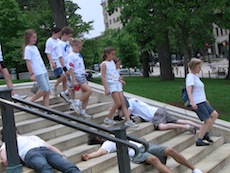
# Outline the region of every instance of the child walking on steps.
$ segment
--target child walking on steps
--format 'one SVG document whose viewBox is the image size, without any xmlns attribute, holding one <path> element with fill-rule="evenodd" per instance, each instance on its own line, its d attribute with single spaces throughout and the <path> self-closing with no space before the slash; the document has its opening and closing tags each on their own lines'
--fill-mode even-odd
<svg viewBox="0 0 230 173">
<path fill-rule="evenodd" d="M 114 60 L 115 56 L 115 49 L 111 47 L 109 47 L 104 49 L 103 54 L 103 61 L 101 67 L 101 78 L 105 91 L 105 95 L 111 95 L 114 101 L 114 106 L 110 109 L 108 117 L 104 118 L 104 123 L 111 125 L 115 125 L 117 122 L 113 120 L 113 115 L 118 108 L 121 107 L 126 120 L 125 125 L 129 126 L 130 127 L 138 127 L 138 125 L 133 122 L 130 118 L 128 110 L 126 107 L 125 100 L 122 91 L 122 85 L 120 84 L 119 77 L 120 77 L 118 73 L 117 72 L 116 66 L 113 60 Z"/>
<path fill-rule="evenodd" d="M 72 78 L 74 86 L 74 88 L 76 88 L 80 87 L 81 90 L 83 94 L 81 95 L 80 99 L 75 102 L 74 100 L 71 104 L 74 109 L 76 113 L 80 114 L 83 118 L 92 118 L 92 116 L 87 114 L 86 111 L 86 109 L 90 95 L 92 94 L 92 90 L 90 86 L 88 84 L 85 74 L 86 74 L 85 69 L 84 61 L 82 55 L 80 54 L 81 48 L 82 50 L 83 43 L 80 39 L 74 38 L 76 39 L 71 40 L 72 51 L 69 55 L 69 62 L 70 70 L 70 74 Z"/>
<path fill-rule="evenodd" d="M 24 58 L 22 58 L 26 61 L 26 65 L 28 70 L 29 71 L 31 80 L 33 81 L 37 80 L 36 81 L 39 86 L 39 89 L 37 93 L 29 100 L 33 102 L 43 96 L 43 105 L 47 107 L 49 107 L 49 98 L 50 86 L 48 74 L 46 68 L 42 59 L 39 51 L 36 45 L 35 45 L 37 40 L 37 36 L 35 31 L 31 29 L 29 29 L 25 31 L 24 38 L 24 48 L 23 52 Z"/>
</svg>

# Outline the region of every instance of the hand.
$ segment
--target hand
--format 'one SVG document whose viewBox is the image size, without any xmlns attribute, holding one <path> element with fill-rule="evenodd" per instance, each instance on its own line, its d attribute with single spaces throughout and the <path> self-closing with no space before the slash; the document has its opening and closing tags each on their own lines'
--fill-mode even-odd
<svg viewBox="0 0 230 173">
<path fill-rule="evenodd" d="M 55 69 L 57 68 L 56 62 L 53 62 L 52 64 L 52 68 Z"/>
<path fill-rule="evenodd" d="M 32 81 L 36 81 L 36 79 L 33 73 L 30 77 L 30 78 Z"/>
<path fill-rule="evenodd" d="M 196 105 L 195 103 L 191 105 L 194 110 L 197 110 L 198 108 L 197 103 Z"/>
<path fill-rule="evenodd" d="M 106 96 L 110 95 L 110 93 L 108 89 L 105 89 L 105 95 L 108 95 Z"/>
</svg>

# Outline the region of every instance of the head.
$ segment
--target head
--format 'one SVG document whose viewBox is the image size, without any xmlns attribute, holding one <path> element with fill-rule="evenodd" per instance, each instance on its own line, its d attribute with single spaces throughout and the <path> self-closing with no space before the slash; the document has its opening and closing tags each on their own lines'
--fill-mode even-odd
<svg viewBox="0 0 230 173">
<path fill-rule="evenodd" d="M 70 43 L 72 47 L 73 52 L 77 53 L 80 52 L 83 46 L 83 41 L 82 40 L 78 38 L 75 38 L 71 40 Z"/>
<path fill-rule="evenodd" d="M 57 39 L 60 38 L 61 34 L 61 28 L 57 27 L 53 27 L 55 28 L 52 28 L 51 33 L 52 31 L 52 37 L 53 39 Z"/>
<path fill-rule="evenodd" d="M 116 65 L 116 69 L 119 69 L 121 64 L 121 60 L 117 57 L 114 57 L 113 61 L 114 61 Z"/>
<path fill-rule="evenodd" d="M 61 31 L 62 35 L 61 33 L 61 39 L 64 41 L 69 41 L 72 36 L 74 31 L 71 27 L 67 26 L 62 28 L 62 33 Z"/>
<path fill-rule="evenodd" d="M 202 61 L 201 60 L 196 58 L 192 58 L 189 63 L 188 65 L 191 71 L 195 73 L 199 73 L 201 69 L 201 65 Z"/>
<path fill-rule="evenodd" d="M 104 48 L 103 52 L 103 56 L 102 57 L 103 61 L 108 60 L 113 60 L 115 57 L 115 52 L 116 54 L 115 49 L 116 48 L 110 47 L 106 47 L 108 48 Z"/>
<path fill-rule="evenodd" d="M 37 38 L 36 32 L 32 29 L 27 29 L 24 34 L 24 47 L 28 45 L 32 45 L 36 44 Z"/>
</svg>

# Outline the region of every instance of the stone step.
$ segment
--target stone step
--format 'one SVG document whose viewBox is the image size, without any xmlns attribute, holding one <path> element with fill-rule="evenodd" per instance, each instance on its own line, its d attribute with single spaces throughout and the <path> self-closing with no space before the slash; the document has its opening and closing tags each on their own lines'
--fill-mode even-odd
<svg viewBox="0 0 230 173">
<path fill-rule="evenodd" d="M 230 157 L 230 153 L 229 151 L 230 145 L 229 143 L 225 143 L 227 144 L 224 144 L 219 147 L 211 152 L 210 154 L 206 155 L 201 159 L 200 159 L 199 163 L 195 164 L 195 167 L 199 168 L 204 172 L 212 173 L 216 173 L 224 167 L 224 166 L 229 165 Z M 189 173 L 189 171 L 187 171 L 184 173 Z"/>
<path fill-rule="evenodd" d="M 228 164 L 227 166 L 223 167 L 223 169 L 217 173 L 229 173 L 230 171 L 230 165 Z"/>
</svg>

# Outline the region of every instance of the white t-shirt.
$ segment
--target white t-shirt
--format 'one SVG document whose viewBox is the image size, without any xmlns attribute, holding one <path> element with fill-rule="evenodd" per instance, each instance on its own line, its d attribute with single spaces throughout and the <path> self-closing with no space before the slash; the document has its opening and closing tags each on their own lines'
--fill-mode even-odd
<svg viewBox="0 0 230 173">
<path fill-rule="evenodd" d="M 104 64 L 106 64 L 106 68 L 105 77 L 106 83 L 118 83 L 119 79 L 119 73 L 117 71 L 116 66 L 113 60 L 109 61 L 103 61 L 101 65 Z"/>
<path fill-rule="evenodd" d="M 36 136 L 17 136 L 18 151 L 19 153 L 20 158 L 21 158 L 24 162 L 25 156 L 29 150 L 40 147 L 45 147 L 49 148 L 48 147 L 45 141 L 40 138 Z M 3 143 L 0 150 L 6 149 L 5 148 L 5 143 Z"/>
<path fill-rule="evenodd" d="M 204 88 L 204 84 L 200 79 L 199 77 L 191 73 L 189 73 L 188 75 L 187 73 L 186 80 L 186 89 L 189 86 L 193 86 L 192 92 L 192 96 L 195 103 L 198 104 L 202 102 L 205 102 L 206 100 L 206 96 Z"/>
<path fill-rule="evenodd" d="M 26 60 L 30 60 L 31 65 L 34 75 L 36 76 L 47 73 L 47 71 L 42 58 L 38 49 L 37 46 L 33 45 L 28 45 L 25 47 L 24 54 L 24 59 Z"/>
<path fill-rule="evenodd" d="M 50 54 L 54 63 L 56 63 L 57 68 L 62 67 L 60 62 L 59 58 L 62 57 L 62 51 L 58 45 L 60 44 L 58 44 L 60 40 L 61 39 L 54 39 L 51 37 L 46 41 L 45 52 L 46 54 Z M 51 68 L 52 70 L 52 65 Z"/>
<path fill-rule="evenodd" d="M 105 150 L 109 153 L 111 153 L 116 152 L 117 148 L 116 150 L 116 143 L 115 143 L 111 141 L 108 140 L 106 141 L 102 144 L 101 148 Z M 135 152 L 132 148 L 128 148 L 128 153 L 130 157 L 133 157 L 135 153 Z M 133 141 L 129 141 L 129 142 L 134 144 L 139 148 L 143 145 L 141 144 Z"/>
<path fill-rule="evenodd" d="M 1 44 L 0 46 L 0 61 L 3 61 L 3 57 L 1 48 Z"/>
<path fill-rule="evenodd" d="M 74 70 L 75 77 L 76 77 L 80 76 L 85 75 L 85 67 L 83 58 L 81 54 L 79 53 L 72 52 L 68 55 L 69 63 L 70 68 Z"/>
<path fill-rule="evenodd" d="M 151 122 L 154 116 L 154 115 L 158 108 L 156 107 L 151 106 L 145 103 L 134 98 L 132 98 L 127 101 L 129 101 L 129 105 L 128 109 L 131 111 L 132 115 L 141 117 L 142 118 L 146 121 L 147 121 Z"/>
<path fill-rule="evenodd" d="M 68 41 L 65 42 L 61 40 L 60 39 L 59 44 L 62 54 L 62 57 L 64 61 L 64 63 L 67 69 L 69 69 L 69 64 L 68 55 L 69 55 L 71 50 L 69 49 L 71 48 Z"/>
</svg>

